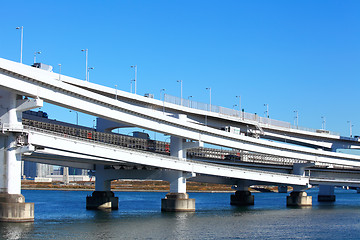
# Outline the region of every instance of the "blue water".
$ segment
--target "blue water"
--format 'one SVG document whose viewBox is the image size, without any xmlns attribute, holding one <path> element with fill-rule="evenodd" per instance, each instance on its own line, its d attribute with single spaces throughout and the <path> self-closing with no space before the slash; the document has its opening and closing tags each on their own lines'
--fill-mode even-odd
<svg viewBox="0 0 360 240">
<path fill-rule="evenodd" d="M 23 190 L 26 201 L 35 203 L 35 223 L 0 223 L 0 239 L 328 239 L 360 239 L 360 195 L 354 191 L 338 189 L 336 193 L 336 203 L 321 204 L 317 202 L 317 190 L 309 190 L 308 194 L 313 196 L 313 206 L 309 208 L 286 208 L 286 194 L 276 193 L 254 193 L 255 199 L 255 205 L 250 207 L 238 207 L 230 206 L 230 193 L 189 193 L 190 197 L 196 199 L 196 213 L 161 213 L 160 208 L 160 199 L 164 197 L 166 193 L 152 192 L 118 192 L 114 193 L 119 197 L 119 211 L 94 211 L 85 209 L 85 197 L 92 192 L 82 191 L 57 191 Z"/>
</svg>

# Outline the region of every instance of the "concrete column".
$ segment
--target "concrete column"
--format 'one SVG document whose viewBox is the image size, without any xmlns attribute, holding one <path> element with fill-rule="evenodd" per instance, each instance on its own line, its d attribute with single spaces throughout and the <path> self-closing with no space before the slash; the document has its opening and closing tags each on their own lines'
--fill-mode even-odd
<svg viewBox="0 0 360 240">
<path fill-rule="evenodd" d="M 237 186 L 235 186 L 232 188 L 236 190 L 235 194 L 232 194 L 230 197 L 230 203 L 231 205 L 240 206 L 249 206 L 254 205 L 254 197 L 248 189 L 248 185 L 239 183 Z"/>
<path fill-rule="evenodd" d="M 161 199 L 161 211 L 168 212 L 195 212 L 195 199 L 190 199 L 186 191 L 186 179 L 193 176 L 192 174 L 187 174 L 180 171 L 169 171 L 167 179 L 170 183 L 170 193 L 166 194 L 165 198 Z M 191 147 L 191 144 L 186 144 L 183 138 L 175 136 L 171 136 L 170 149 L 170 155 L 174 157 L 181 159 L 186 160 L 186 148 Z M 179 113 L 178 118 L 181 120 L 186 121 L 187 116 Z"/>
<path fill-rule="evenodd" d="M 17 96 L 13 93 L 4 91 L 0 91 L 0 105 L 2 106 L 0 112 L 0 121 L 8 130 L 4 135 L 0 136 L 0 216 L 0 221 L 13 222 L 23 222 L 34 221 L 34 203 L 25 203 L 25 199 L 21 192 L 21 153 L 17 151 L 18 147 L 16 141 L 17 134 L 15 129 L 20 129 L 22 128 L 20 113 L 17 112 Z"/>
<path fill-rule="evenodd" d="M 284 185 L 280 185 L 282 186 L 278 186 L 278 193 L 287 193 L 288 191 L 288 186 Z"/>
<path fill-rule="evenodd" d="M 319 185 L 318 200 L 318 202 L 334 202 L 336 199 L 336 197 L 334 193 L 334 186 L 326 185 Z"/>
<path fill-rule="evenodd" d="M 161 211 L 168 212 L 195 212 L 195 199 L 191 199 L 186 192 L 186 179 L 190 175 L 186 176 L 183 172 L 179 171 L 170 171 L 167 178 L 170 183 L 170 193 L 166 194 L 165 198 L 161 199 Z"/>
<path fill-rule="evenodd" d="M 114 210 L 118 209 L 118 197 L 115 197 L 114 193 L 111 190 L 111 180 L 109 180 L 107 175 L 106 170 L 104 165 L 96 165 L 95 180 L 95 190 L 92 194 L 91 196 L 87 196 L 86 201 L 86 209 L 100 209 L 98 210 L 106 209 L 110 209 Z"/>
<path fill-rule="evenodd" d="M 295 206 L 299 207 L 304 206 L 312 206 L 312 196 L 307 196 L 307 194 L 305 191 L 307 188 L 307 186 L 294 186 L 292 191 L 288 197 L 287 195 L 287 206 Z M 310 164 L 304 163 L 306 164 L 300 163 L 298 163 L 293 165 L 293 174 L 304 176 L 305 176 L 305 168 L 312 165 L 314 164 Z"/>
</svg>

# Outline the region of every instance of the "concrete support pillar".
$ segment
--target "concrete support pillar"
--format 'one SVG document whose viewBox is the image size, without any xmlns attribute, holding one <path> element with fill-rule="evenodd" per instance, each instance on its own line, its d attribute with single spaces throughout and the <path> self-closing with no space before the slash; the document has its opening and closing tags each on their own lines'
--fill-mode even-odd
<svg viewBox="0 0 360 240">
<path fill-rule="evenodd" d="M 234 187 L 233 187 L 236 191 L 234 195 L 233 193 L 230 197 L 230 203 L 231 205 L 240 206 L 249 206 L 254 205 L 254 197 L 248 189 L 248 186 L 246 185 L 240 184 Z"/>
<path fill-rule="evenodd" d="M 288 191 L 288 186 L 284 185 L 280 185 L 282 186 L 278 186 L 278 193 L 287 193 Z"/>
<path fill-rule="evenodd" d="M 304 191 L 292 191 L 290 194 L 290 196 L 287 196 L 287 206 L 294 206 L 298 207 L 307 206 L 312 206 L 312 198 L 311 196 L 307 196 L 307 193 Z"/>
<path fill-rule="evenodd" d="M 168 212 L 195 212 L 195 199 L 191 199 L 186 192 L 186 181 L 187 175 L 182 172 L 178 171 L 174 171 L 169 174 L 168 179 L 170 183 L 170 193 L 166 194 L 165 198 L 161 199 L 161 211 Z"/>
<path fill-rule="evenodd" d="M 334 193 L 334 186 L 326 185 L 319 185 L 318 200 L 318 202 L 334 202 L 336 199 L 336 197 Z"/>
<path fill-rule="evenodd" d="M 34 221 L 34 203 L 25 203 L 25 199 L 21 192 L 21 172 L 22 168 L 21 161 L 21 151 L 19 151 L 16 140 L 18 133 L 22 128 L 21 117 L 21 111 L 17 107 L 19 102 L 24 103 L 21 99 L 17 99 L 17 95 L 13 93 L 1 90 L 0 91 L 0 105 L 2 106 L 0 110 L 0 120 L 7 132 L 0 136 L 0 214 L 0 221 L 13 222 L 25 222 Z M 31 106 L 31 103 L 26 106 Z"/>
<path fill-rule="evenodd" d="M 287 206 L 295 206 L 299 207 L 306 206 L 312 206 L 312 196 L 307 196 L 307 193 L 305 192 L 306 186 L 294 186 L 292 191 L 288 197 L 287 195 Z M 314 164 L 307 164 L 297 163 L 299 164 L 294 164 L 293 169 L 293 173 L 297 175 L 305 176 L 305 168 Z"/>
<path fill-rule="evenodd" d="M 170 193 L 166 194 L 165 198 L 161 199 L 161 210 L 165 212 L 195 212 L 195 199 L 190 199 L 186 191 L 186 179 L 194 176 L 191 174 L 187 174 L 180 171 L 169 171 L 168 174 L 167 179 L 170 183 Z M 177 158 L 181 159 L 186 160 L 186 149 L 194 146 L 190 143 L 185 142 L 184 139 L 176 136 L 171 136 L 170 147 L 170 155 Z M 177 116 L 179 120 L 186 121 L 187 117 L 186 115 L 180 114 Z"/>
<path fill-rule="evenodd" d="M 114 193 L 111 190 L 111 180 L 107 179 L 107 175 L 106 170 L 104 165 L 96 165 L 96 169 L 95 178 L 96 176 L 95 185 L 95 190 L 92 194 L 91 196 L 87 196 L 86 199 L 86 209 L 100 209 L 98 210 L 106 209 L 117 210 L 118 208 L 118 197 L 115 197 Z"/>
</svg>

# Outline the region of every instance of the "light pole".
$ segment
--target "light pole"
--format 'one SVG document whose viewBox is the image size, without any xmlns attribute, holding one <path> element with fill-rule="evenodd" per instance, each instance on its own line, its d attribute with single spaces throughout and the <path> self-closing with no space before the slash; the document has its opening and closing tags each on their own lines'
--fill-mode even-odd
<svg viewBox="0 0 360 240">
<path fill-rule="evenodd" d="M 95 69 L 92 67 L 88 67 L 87 72 L 87 81 L 89 81 L 89 71 Z"/>
<path fill-rule="evenodd" d="M 163 91 L 164 93 L 165 94 L 166 89 L 161 89 L 160 92 L 160 99 L 161 101 L 162 93 Z M 163 99 L 164 101 L 164 96 Z"/>
<path fill-rule="evenodd" d="M 36 56 L 37 54 L 41 54 L 41 51 L 35 51 L 34 54 L 34 65 L 36 62 Z"/>
<path fill-rule="evenodd" d="M 209 87 L 210 88 L 206 88 L 206 90 L 209 90 L 209 99 L 210 97 L 209 105 L 209 109 L 210 113 L 212 109 L 211 100 L 211 88 Z"/>
<path fill-rule="evenodd" d="M 269 111 L 268 104 L 264 104 L 265 107 L 266 105 L 265 117 L 269 118 Z"/>
<path fill-rule="evenodd" d="M 323 115 L 321 118 L 322 118 L 322 129 L 325 130 L 326 128 L 326 119 Z"/>
<path fill-rule="evenodd" d="M 78 119 L 79 121 L 78 112 L 76 111 L 69 110 L 69 112 L 75 112 L 76 114 L 76 125 L 78 125 Z"/>
<path fill-rule="evenodd" d="M 241 96 L 239 95 L 240 96 L 236 96 L 236 98 L 239 98 L 239 102 L 238 107 L 239 105 L 239 110 L 241 113 Z"/>
<path fill-rule="evenodd" d="M 85 80 L 88 81 L 88 49 L 83 49 L 80 51 L 85 52 L 86 62 L 86 76 Z"/>
<path fill-rule="evenodd" d="M 132 80 L 134 79 L 130 80 L 130 91 L 132 94 L 133 90 L 132 92 L 133 86 L 133 84 L 134 80 Z"/>
<path fill-rule="evenodd" d="M 165 93 L 166 89 L 161 89 L 160 92 L 160 101 L 161 99 L 161 93 L 164 92 L 163 97 L 163 112 L 164 114 L 165 106 L 164 108 L 165 97 Z"/>
<path fill-rule="evenodd" d="M 134 94 L 136 94 L 137 86 L 137 65 L 134 65 L 130 67 L 133 68 L 134 68 L 135 72 L 134 87 Z"/>
<path fill-rule="evenodd" d="M 192 100 L 189 99 L 193 97 L 194 96 L 188 96 L 189 106 L 191 109 L 192 107 Z"/>
<path fill-rule="evenodd" d="M 352 137 L 352 127 L 355 125 L 352 125 L 351 121 L 346 121 L 349 123 L 350 131 L 350 137 Z"/>
<path fill-rule="evenodd" d="M 22 63 L 23 48 L 23 26 L 19 27 L 16 27 L 16 29 L 20 29 L 21 31 L 21 48 L 20 59 L 20 63 Z"/>
<path fill-rule="evenodd" d="M 115 85 L 115 98 L 117 101 L 117 85 Z"/>
<path fill-rule="evenodd" d="M 181 87 L 180 91 L 181 89 L 180 94 L 181 92 L 180 97 L 180 104 L 182 107 L 183 103 L 183 81 L 181 80 L 177 80 L 177 82 L 180 82 L 180 87 Z"/>
<path fill-rule="evenodd" d="M 58 64 L 59 68 L 59 80 L 61 80 L 61 64 Z"/>
<path fill-rule="evenodd" d="M 295 113 L 294 126 L 295 124 L 298 129 L 298 112 L 296 109 L 294 112 Z"/>
</svg>

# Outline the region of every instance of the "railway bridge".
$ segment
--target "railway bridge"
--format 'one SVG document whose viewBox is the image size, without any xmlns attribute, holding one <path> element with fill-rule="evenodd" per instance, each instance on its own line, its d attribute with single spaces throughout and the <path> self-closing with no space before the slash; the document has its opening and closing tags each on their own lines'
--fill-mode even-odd
<svg viewBox="0 0 360 240">
<path fill-rule="evenodd" d="M 26 203 L 21 193 L 21 159 L 58 165 L 96 170 L 96 186 L 92 196 L 87 197 L 87 208 L 118 208 L 118 200 L 111 191 L 111 180 L 123 178 L 132 179 L 157 179 L 170 181 L 170 191 L 162 200 L 162 211 L 195 211 L 195 199 L 190 199 L 186 191 L 186 178 L 196 181 L 232 184 L 236 192 L 231 197 L 231 205 L 250 205 L 254 203 L 253 197 L 248 190 L 249 186 L 255 184 L 288 185 L 293 186 L 294 190 L 287 199 L 287 204 L 299 206 L 311 205 L 311 199 L 304 190 L 312 185 L 322 186 L 323 199 L 334 200 L 333 187 L 346 185 L 356 187 L 360 185 L 359 169 L 360 165 L 360 156 L 335 152 L 340 148 L 357 149 L 360 145 L 359 138 L 345 138 L 330 132 L 320 132 L 297 128 L 280 121 L 259 118 L 250 114 L 236 112 L 214 106 L 201 106 L 186 101 L 166 98 L 162 101 L 122 91 L 6 60 L 0 59 L 1 149 L 3 153 L 0 158 L 2 165 L 0 183 L 0 221 L 34 221 L 34 207 L 32 203 Z M 22 112 L 42 106 L 45 102 L 98 117 L 102 129 L 96 132 L 68 127 L 58 124 L 49 124 L 22 119 Z M 170 135 L 170 147 L 163 143 L 139 144 L 140 139 L 132 139 L 131 146 L 121 136 L 106 132 L 110 129 L 127 126 L 136 127 Z M 204 143 L 224 147 L 239 154 L 226 153 L 227 159 L 215 149 L 209 150 L 202 147 Z M 288 145 L 282 141 L 294 143 Z"/>
</svg>

